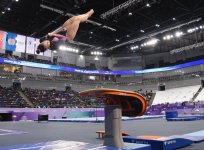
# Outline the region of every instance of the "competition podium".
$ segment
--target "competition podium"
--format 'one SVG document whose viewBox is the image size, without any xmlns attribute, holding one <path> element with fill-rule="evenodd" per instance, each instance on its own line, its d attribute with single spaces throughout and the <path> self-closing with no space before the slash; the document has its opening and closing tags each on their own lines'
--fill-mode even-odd
<svg viewBox="0 0 204 150">
<path fill-rule="evenodd" d="M 145 98 L 139 94 L 135 92 L 125 91 L 121 90 L 109 89 L 101 88 L 103 89 L 96 89 L 88 90 L 80 92 L 80 95 L 83 96 L 94 97 L 98 97 L 102 98 L 105 105 L 105 132 L 104 141 L 103 145 L 106 146 L 118 148 L 123 148 L 124 146 L 122 135 L 121 122 L 121 116 L 134 117 L 138 116 L 142 116 L 145 113 L 147 105 Z"/>
</svg>

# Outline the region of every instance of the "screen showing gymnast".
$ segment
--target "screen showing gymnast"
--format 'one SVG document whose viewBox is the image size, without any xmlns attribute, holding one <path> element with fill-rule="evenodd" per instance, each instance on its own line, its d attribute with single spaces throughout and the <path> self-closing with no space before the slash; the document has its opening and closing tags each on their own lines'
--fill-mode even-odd
<svg viewBox="0 0 204 150">
<path fill-rule="evenodd" d="M 91 10 L 84 14 L 80 15 L 74 16 L 69 19 L 59 28 L 55 31 L 51 33 L 49 33 L 44 37 L 40 39 L 40 43 L 37 48 L 36 53 L 39 54 L 42 52 L 44 52 L 48 49 L 52 50 L 56 50 L 57 48 L 57 43 L 60 41 L 72 41 L 75 37 L 79 27 L 80 23 L 85 22 L 89 19 L 88 18 L 92 16 L 94 12 L 94 11 L 92 8 Z M 59 33 L 64 32 L 67 34 L 65 36 Z"/>
</svg>

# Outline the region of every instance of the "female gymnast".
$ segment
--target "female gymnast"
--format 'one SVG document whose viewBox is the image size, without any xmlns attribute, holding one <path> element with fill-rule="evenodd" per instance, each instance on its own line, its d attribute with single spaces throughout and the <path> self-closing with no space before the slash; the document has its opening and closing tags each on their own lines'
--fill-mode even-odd
<svg viewBox="0 0 204 150">
<path fill-rule="evenodd" d="M 88 18 L 92 16 L 94 12 L 94 11 L 92 8 L 91 10 L 84 14 L 80 15 L 74 16 L 69 19 L 58 29 L 52 33 L 47 33 L 49 34 L 41 39 L 40 40 L 41 43 L 38 46 L 36 52 L 38 55 L 40 52 L 44 52 L 48 49 L 52 50 L 56 50 L 57 48 L 57 43 L 60 41 L 72 41 L 75 37 L 79 27 L 79 24 L 88 20 Z M 65 36 L 59 33 L 64 32 L 67 34 Z"/>
</svg>

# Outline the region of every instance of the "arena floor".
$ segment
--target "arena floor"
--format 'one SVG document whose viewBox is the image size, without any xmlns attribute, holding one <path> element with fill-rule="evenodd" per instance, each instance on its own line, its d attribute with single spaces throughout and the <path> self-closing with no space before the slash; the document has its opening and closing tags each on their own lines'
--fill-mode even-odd
<svg viewBox="0 0 204 150">
<path fill-rule="evenodd" d="M 7 146 L 23 144 L 28 144 L 44 142 L 51 141 L 60 140 L 77 141 L 90 143 L 95 144 L 99 144 L 104 142 L 98 139 L 95 131 L 98 130 L 104 129 L 104 123 L 83 123 L 63 122 L 65 123 L 57 122 L 42 123 L 32 122 L 0 122 L 0 146 Z M 132 135 L 138 136 L 139 135 L 154 135 L 167 136 L 174 135 L 185 134 L 202 130 L 204 130 L 204 120 L 196 121 L 168 122 L 164 119 L 149 119 L 147 120 L 143 120 L 123 121 L 122 124 L 123 131 L 126 131 Z M 204 150 L 204 142 L 201 142 L 182 149 L 183 150 Z"/>
</svg>

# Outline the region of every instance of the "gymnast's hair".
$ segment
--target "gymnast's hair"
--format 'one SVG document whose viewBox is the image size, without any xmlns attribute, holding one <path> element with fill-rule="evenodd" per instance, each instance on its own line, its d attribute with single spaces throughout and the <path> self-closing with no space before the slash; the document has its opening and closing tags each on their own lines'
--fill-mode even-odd
<svg viewBox="0 0 204 150">
<path fill-rule="evenodd" d="M 41 38 L 40 39 L 40 43 L 41 43 L 46 40 L 48 40 L 48 37 L 46 36 Z"/>
<path fill-rule="evenodd" d="M 40 54 L 40 52 L 44 52 L 46 49 L 42 43 L 38 45 L 36 52 L 38 54 Z"/>
</svg>

